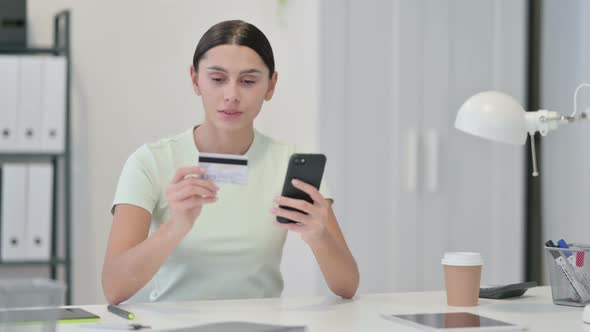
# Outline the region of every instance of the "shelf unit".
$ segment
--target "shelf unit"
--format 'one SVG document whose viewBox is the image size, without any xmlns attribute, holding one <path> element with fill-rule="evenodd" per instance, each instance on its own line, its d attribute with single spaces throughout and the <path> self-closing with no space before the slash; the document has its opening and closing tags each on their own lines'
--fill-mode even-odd
<svg viewBox="0 0 590 332">
<path fill-rule="evenodd" d="M 51 226 L 51 246 L 50 259 L 46 261 L 20 261 L 0 262 L 0 266 L 16 267 L 21 266 L 48 266 L 51 279 L 58 280 L 58 267 L 64 267 L 64 282 L 67 287 L 65 297 L 66 304 L 71 304 L 72 300 L 71 211 L 71 172 L 72 168 L 71 141 L 71 107 L 70 103 L 71 85 L 70 26 L 70 10 L 64 10 L 54 15 L 53 46 L 49 47 L 16 47 L 0 46 L 0 54 L 19 55 L 44 54 L 64 56 L 66 61 L 65 126 L 65 139 L 63 152 L 55 153 L 0 153 L 0 162 L 29 162 L 50 161 L 54 169 Z M 64 251 L 60 254 L 58 246 L 62 242 Z M 62 217 L 62 225 L 57 221 Z M 58 211 L 63 212 L 58 217 Z"/>
</svg>

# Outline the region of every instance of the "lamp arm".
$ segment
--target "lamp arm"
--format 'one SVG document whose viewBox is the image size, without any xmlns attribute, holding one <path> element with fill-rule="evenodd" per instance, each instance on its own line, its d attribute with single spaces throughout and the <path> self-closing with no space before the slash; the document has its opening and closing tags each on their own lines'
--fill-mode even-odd
<svg viewBox="0 0 590 332">
<path fill-rule="evenodd" d="M 570 115 L 572 118 L 575 117 L 578 108 L 577 105 L 577 95 L 581 88 L 586 87 L 590 87 L 590 84 L 586 83 L 581 83 L 576 89 L 574 94 L 573 101 L 574 109 L 571 115 Z M 589 114 L 588 110 L 587 108 L 585 112 L 582 112 L 581 117 L 583 118 L 587 118 Z"/>
<path fill-rule="evenodd" d="M 554 111 L 542 110 L 534 112 L 525 112 L 525 118 L 526 128 L 530 138 L 532 162 L 533 169 L 532 176 L 536 177 L 539 175 L 537 167 L 536 149 L 535 140 L 535 133 L 538 132 L 544 137 L 550 130 L 556 130 L 560 124 L 568 123 L 571 121 Z"/>
<path fill-rule="evenodd" d="M 529 134 L 535 134 L 533 133 L 538 132 L 543 136 L 547 135 L 548 131 L 557 129 L 560 124 L 568 123 L 570 121 L 558 113 L 554 111 L 542 110 L 534 112 L 526 112 L 525 117 L 526 129 Z"/>
<path fill-rule="evenodd" d="M 538 176 L 535 141 L 534 136 L 537 131 L 543 136 L 546 136 L 549 131 L 558 129 L 559 125 L 566 124 L 588 119 L 590 116 L 590 107 L 580 114 L 579 118 L 574 117 L 575 113 L 570 116 L 561 116 L 558 112 L 545 110 L 541 110 L 534 112 L 525 112 L 525 118 L 526 128 L 530 137 L 533 168 L 533 173 L 531 174 L 535 177 Z"/>
<path fill-rule="evenodd" d="M 528 134 L 538 132 L 543 136 L 546 136 L 549 131 L 556 130 L 561 125 L 586 120 L 590 117 L 590 108 L 581 113 L 579 117 L 569 116 L 561 116 L 558 112 L 545 110 L 541 110 L 534 112 L 526 112 L 525 116 L 526 127 Z"/>
</svg>

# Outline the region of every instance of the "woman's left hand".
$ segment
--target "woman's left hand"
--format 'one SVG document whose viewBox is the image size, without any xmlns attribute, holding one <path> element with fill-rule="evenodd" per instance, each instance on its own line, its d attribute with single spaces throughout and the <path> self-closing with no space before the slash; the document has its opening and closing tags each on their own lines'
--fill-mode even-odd
<svg viewBox="0 0 590 332">
<path fill-rule="evenodd" d="M 270 212 L 277 217 L 283 217 L 291 220 L 297 222 L 284 224 L 275 220 L 275 224 L 279 227 L 301 234 L 303 240 L 309 244 L 314 241 L 322 239 L 327 233 L 326 225 L 328 220 L 331 206 L 331 202 L 323 197 L 319 191 L 313 186 L 299 180 L 294 179 L 292 182 L 293 186 L 309 195 L 313 202 L 312 204 L 304 200 L 290 198 L 283 196 L 276 197 L 273 201 L 278 205 L 297 209 L 304 212 L 293 211 L 278 207 L 273 207 Z"/>
</svg>

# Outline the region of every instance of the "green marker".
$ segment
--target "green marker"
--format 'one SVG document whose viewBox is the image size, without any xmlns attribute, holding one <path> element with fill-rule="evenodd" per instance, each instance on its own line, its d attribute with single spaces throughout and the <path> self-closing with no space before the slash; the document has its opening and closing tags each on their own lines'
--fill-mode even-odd
<svg viewBox="0 0 590 332">
<path fill-rule="evenodd" d="M 123 318 L 127 319 L 132 320 L 135 318 L 134 314 L 123 309 L 117 306 L 108 304 L 110 305 L 107 306 L 108 311 Z"/>
</svg>

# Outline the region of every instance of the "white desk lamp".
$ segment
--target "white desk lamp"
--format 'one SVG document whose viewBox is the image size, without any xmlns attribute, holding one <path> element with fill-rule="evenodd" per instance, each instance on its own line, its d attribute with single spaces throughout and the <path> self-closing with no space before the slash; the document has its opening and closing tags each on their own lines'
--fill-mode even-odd
<svg viewBox="0 0 590 332">
<path fill-rule="evenodd" d="M 590 84 L 583 84 L 578 86 L 574 94 L 574 110 L 570 116 L 563 116 L 554 111 L 542 110 L 534 112 L 526 112 L 516 99 L 506 94 L 495 91 L 488 91 L 479 93 L 467 99 L 458 111 L 454 127 L 465 132 L 491 140 L 518 145 L 524 145 L 528 134 L 531 138 L 531 145 L 533 165 L 533 176 L 538 176 L 534 140 L 534 133 L 539 132 L 543 137 L 551 130 L 556 130 L 560 125 L 590 118 L 590 108 L 588 108 L 577 117 L 577 94 L 582 87 L 590 87 Z M 590 303 L 583 310 L 583 319 L 584 323 L 590 323 Z"/>
<path fill-rule="evenodd" d="M 557 129 L 559 125 L 573 122 L 583 119 L 587 119 L 590 115 L 590 109 L 587 109 L 576 118 L 577 107 L 576 96 L 581 87 L 590 87 L 590 84 L 580 84 L 574 94 L 574 112 L 569 116 L 563 116 L 554 111 L 542 110 L 534 112 L 526 112 L 517 100 L 506 94 L 495 91 L 488 91 L 479 93 L 467 99 L 458 111 L 455 123 L 456 128 L 467 133 L 491 140 L 501 142 L 519 145 L 525 145 L 527 134 L 531 136 L 531 145 L 533 165 L 533 176 L 538 176 L 536 160 L 535 146 L 533 136 L 538 131 L 543 137 L 551 130 Z"/>
</svg>

